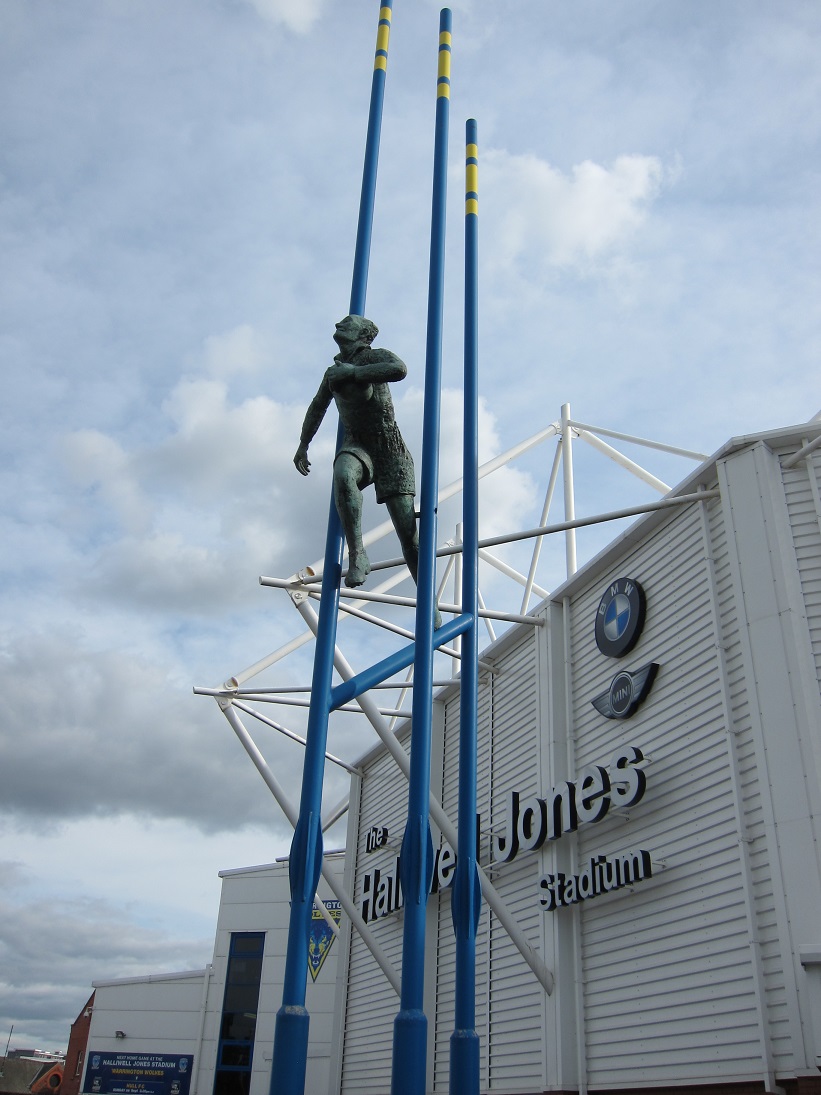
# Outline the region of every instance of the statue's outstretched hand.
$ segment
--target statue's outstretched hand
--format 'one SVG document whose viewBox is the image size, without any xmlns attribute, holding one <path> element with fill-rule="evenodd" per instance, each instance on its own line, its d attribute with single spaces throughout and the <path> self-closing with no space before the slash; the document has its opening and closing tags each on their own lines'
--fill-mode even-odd
<svg viewBox="0 0 821 1095">
<path fill-rule="evenodd" d="M 304 444 L 300 444 L 294 457 L 294 463 L 297 470 L 304 476 L 308 476 L 311 464 L 307 457 L 308 446 Z"/>
</svg>

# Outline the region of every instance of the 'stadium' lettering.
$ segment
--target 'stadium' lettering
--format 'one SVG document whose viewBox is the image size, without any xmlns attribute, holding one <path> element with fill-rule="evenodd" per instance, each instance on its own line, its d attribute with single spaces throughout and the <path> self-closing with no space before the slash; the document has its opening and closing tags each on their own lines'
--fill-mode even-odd
<svg viewBox="0 0 821 1095">
<path fill-rule="evenodd" d="M 534 796 L 522 799 L 517 791 L 509 791 L 504 830 L 492 837 L 492 852 L 494 860 L 499 863 L 509 862 L 521 851 L 537 850 L 548 840 L 556 840 L 566 833 L 575 832 L 580 824 L 599 822 L 606 816 L 611 806 L 625 808 L 640 802 L 646 790 L 646 778 L 643 771 L 635 766 L 644 759 L 640 748 L 626 745 L 614 753 L 607 768 L 600 765 L 590 765 L 581 771 L 575 782 L 565 781 L 552 788 L 544 798 Z"/>
<path fill-rule="evenodd" d="M 602 854 L 590 859 L 588 865 L 577 875 L 559 872 L 542 876 L 539 882 L 540 903 L 545 912 L 575 904 L 581 901 L 601 895 L 652 877 L 652 869 L 650 853 L 642 848 L 607 857 Z"/>
</svg>

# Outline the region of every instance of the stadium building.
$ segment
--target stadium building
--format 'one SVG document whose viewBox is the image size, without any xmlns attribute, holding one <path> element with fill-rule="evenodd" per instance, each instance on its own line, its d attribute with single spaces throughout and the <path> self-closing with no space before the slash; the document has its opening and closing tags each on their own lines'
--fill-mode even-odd
<svg viewBox="0 0 821 1095">
<path fill-rule="evenodd" d="M 480 653 L 478 825 L 484 896 L 477 949 L 477 1029 L 481 1045 L 481 1090 L 498 1094 L 611 1092 L 821 1095 L 821 421 L 732 440 Z M 97 983 L 83 1090 L 91 1095 L 117 1095 L 116 1055 L 167 1057 L 151 1095 L 267 1095 L 275 1013 L 280 1004 L 288 902 L 285 866 L 226 871 L 212 968 L 148 981 Z M 391 748 L 383 740 L 352 766 L 346 853 L 332 858 L 319 894 L 341 927 L 336 939 L 317 911 L 317 970 L 307 970 L 311 1032 L 308 1086 L 311 1095 L 384 1095 L 389 1089 L 396 990 L 372 954 L 375 942 L 385 966 L 401 973 L 403 899 L 397 865 L 408 785 Z M 428 1091 L 446 1092 L 454 1006 L 454 943 L 450 899 L 456 855 L 438 813 L 433 820 L 436 865 L 427 914 L 425 992 L 429 1034 Z M 459 693 L 456 681 L 435 694 L 432 788 L 447 818 L 456 819 Z M 399 722 L 394 740 L 407 749 L 408 725 Z M 345 904 L 362 919 L 356 930 Z"/>
</svg>

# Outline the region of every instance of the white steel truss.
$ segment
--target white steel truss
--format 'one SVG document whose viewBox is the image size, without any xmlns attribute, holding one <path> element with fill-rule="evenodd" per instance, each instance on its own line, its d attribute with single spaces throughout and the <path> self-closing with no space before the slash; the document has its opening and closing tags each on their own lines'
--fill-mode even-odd
<svg viewBox="0 0 821 1095">
<path fill-rule="evenodd" d="M 480 560 L 491 574 L 508 579 L 508 584 L 492 583 L 496 607 L 490 608 L 479 591 L 480 612 L 490 643 L 496 639 L 494 624 L 539 626 L 541 621 L 529 612 L 535 596 L 541 600 L 578 569 L 576 530 L 636 517 L 645 512 L 712 498 L 714 491 L 676 496 L 662 479 L 608 442 L 606 438 L 684 460 L 683 473 L 707 459 L 706 454 L 574 420 L 566 403 L 558 420 L 485 463 L 478 469 L 481 481 L 552 439 L 557 442 L 547 479 L 537 525 L 480 540 Z M 313 603 L 320 600 L 321 562 L 316 562 L 284 578 L 260 576 L 261 585 L 285 592 L 305 627 L 288 642 L 216 687 L 194 687 L 195 694 L 213 697 L 289 822 L 294 826 L 298 812 L 240 716 L 244 715 L 304 746 L 304 738 L 262 711 L 260 707 L 307 708 L 311 688 L 293 684 L 253 686 L 249 683 L 284 662 L 314 639 L 318 617 Z M 385 645 L 384 655 L 390 652 L 391 635 L 413 640 L 415 597 L 390 592 L 409 577 L 403 558 L 394 558 L 372 563 L 372 573 L 391 572 L 370 591 L 341 589 L 340 624 L 352 619 L 368 625 Z M 659 500 L 577 517 L 573 453 L 575 440 L 581 441 L 663 497 Z M 358 717 L 371 726 L 404 774 L 408 774 L 408 757 L 396 737 L 397 724 L 411 714 L 405 705 L 412 683 L 412 667 L 401 677 L 376 686 L 338 710 Z M 553 977 L 535 953 L 480 866 L 483 897 L 547 993 L 552 991 Z M 436 551 L 443 563 L 437 588 L 441 613 L 460 613 L 461 528 Z M 322 874 L 394 989 L 399 992 L 400 979 L 348 895 L 329 870 Z M 459 670 L 459 639 L 437 653 L 438 675 L 433 687 L 445 686 Z M 547 539 L 561 534 L 565 540 L 564 568 L 545 577 L 541 550 Z M 532 540 L 526 572 L 500 557 L 493 549 Z M 447 840 L 456 847 L 455 827 L 432 794 L 429 815 Z M 341 681 L 356 675 L 338 640 L 333 664 Z M 563 521 L 548 523 L 560 472 L 563 486 Z M 392 523 L 386 520 L 363 536 L 367 548 L 393 533 Z M 346 796 L 323 816 L 323 830 L 327 830 L 347 812 Z M 439 506 L 462 492 L 461 478 L 439 490 Z M 328 763 L 355 775 L 358 771 L 354 762 L 325 752 Z M 336 927 L 320 902 L 318 907 L 336 932 Z M 406 611 L 405 625 L 397 620 L 397 609 Z M 452 601 L 445 600 L 448 588 L 453 590 Z M 492 668 L 480 660 L 480 671 Z"/>
</svg>

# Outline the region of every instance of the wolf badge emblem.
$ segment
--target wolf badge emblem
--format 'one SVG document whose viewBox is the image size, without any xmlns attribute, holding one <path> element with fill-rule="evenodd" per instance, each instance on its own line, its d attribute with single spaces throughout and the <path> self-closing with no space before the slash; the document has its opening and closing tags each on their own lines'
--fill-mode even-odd
<svg viewBox="0 0 821 1095">
<path fill-rule="evenodd" d="M 315 902 L 312 913 L 308 946 L 308 968 L 313 982 L 315 982 L 333 944 L 335 935 L 325 920 Z M 338 927 L 341 920 L 341 908 L 339 900 L 327 900 L 323 903 Z"/>
</svg>

